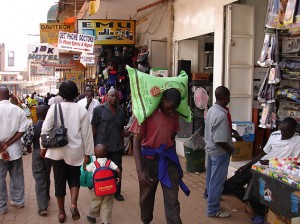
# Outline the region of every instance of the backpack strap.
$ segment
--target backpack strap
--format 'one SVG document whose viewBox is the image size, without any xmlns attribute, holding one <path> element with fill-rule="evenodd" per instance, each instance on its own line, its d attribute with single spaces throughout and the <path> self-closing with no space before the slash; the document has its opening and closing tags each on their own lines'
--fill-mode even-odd
<svg viewBox="0 0 300 224">
<path fill-rule="evenodd" d="M 106 167 L 110 167 L 109 166 L 111 162 L 111 160 L 107 160 L 105 164 Z"/>
<path fill-rule="evenodd" d="M 97 160 L 95 161 L 94 162 L 94 163 L 96 167 L 97 168 L 101 167 Z"/>
</svg>

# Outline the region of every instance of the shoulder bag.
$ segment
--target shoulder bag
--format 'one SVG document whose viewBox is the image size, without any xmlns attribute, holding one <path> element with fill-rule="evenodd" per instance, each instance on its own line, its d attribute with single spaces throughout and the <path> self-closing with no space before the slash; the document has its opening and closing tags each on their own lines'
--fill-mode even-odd
<svg viewBox="0 0 300 224">
<path fill-rule="evenodd" d="M 68 144 L 67 133 L 67 128 L 65 128 L 64 123 L 62 111 L 61 106 L 60 104 L 55 104 L 54 119 L 54 125 L 53 127 L 48 133 L 44 134 L 41 135 L 41 143 L 43 147 L 48 148 L 52 148 L 63 147 Z M 57 124 L 57 106 L 59 109 L 61 123 L 61 126 L 58 127 Z"/>
</svg>

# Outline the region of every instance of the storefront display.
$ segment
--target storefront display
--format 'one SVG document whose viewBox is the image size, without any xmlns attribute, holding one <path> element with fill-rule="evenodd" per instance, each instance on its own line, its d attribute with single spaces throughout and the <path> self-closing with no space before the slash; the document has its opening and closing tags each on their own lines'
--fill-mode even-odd
<svg viewBox="0 0 300 224">
<path fill-rule="evenodd" d="M 298 45 L 299 37 L 293 37 L 290 35 L 297 35 L 300 27 L 298 20 L 300 9 L 299 1 L 294 0 L 290 1 L 273 0 L 269 2 L 266 20 L 266 32 L 264 41 L 260 56 L 257 62 L 261 67 L 269 67 L 258 94 L 258 99 L 263 107 L 263 114 L 260 123 L 260 127 L 272 129 L 276 127 L 276 122 L 288 116 L 295 118 L 299 123 L 300 119 L 300 111 L 298 105 L 300 102 L 300 94 L 299 90 L 300 84 L 300 74 L 299 47 Z"/>
</svg>

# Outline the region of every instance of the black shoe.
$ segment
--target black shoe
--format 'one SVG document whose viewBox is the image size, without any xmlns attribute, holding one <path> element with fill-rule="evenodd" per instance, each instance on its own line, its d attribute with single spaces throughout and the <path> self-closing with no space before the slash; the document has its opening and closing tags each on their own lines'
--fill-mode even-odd
<svg viewBox="0 0 300 224">
<path fill-rule="evenodd" d="M 114 195 L 115 199 L 118 201 L 124 201 L 124 197 L 120 194 L 118 195 Z"/>
<path fill-rule="evenodd" d="M 87 219 L 89 223 L 94 223 L 92 224 L 96 223 L 96 218 L 93 218 L 89 216 L 87 216 Z"/>
</svg>

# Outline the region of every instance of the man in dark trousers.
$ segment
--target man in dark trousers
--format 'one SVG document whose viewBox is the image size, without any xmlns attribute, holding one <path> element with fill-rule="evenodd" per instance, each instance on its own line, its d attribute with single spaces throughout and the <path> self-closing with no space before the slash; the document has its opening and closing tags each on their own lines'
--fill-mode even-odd
<svg viewBox="0 0 300 224">
<path fill-rule="evenodd" d="M 114 89 L 109 89 L 108 94 L 107 102 L 102 105 L 98 106 L 94 109 L 93 116 L 91 121 L 92 129 L 93 127 L 94 143 L 95 145 L 102 144 L 106 146 L 107 150 L 107 158 L 111 160 L 122 170 L 122 158 L 124 146 L 124 127 L 126 124 L 125 115 L 122 109 L 118 104 L 118 92 Z M 121 193 L 121 181 L 117 185 L 117 191 L 115 194 L 115 199 L 119 201 L 124 201 L 124 198 Z"/>
<path fill-rule="evenodd" d="M 140 199 L 141 219 L 144 224 L 149 224 L 153 218 L 153 212 L 155 199 L 155 195 L 158 183 L 161 182 L 163 193 L 166 219 L 168 224 L 181 224 L 182 222 L 180 216 L 180 204 L 178 198 L 179 185 L 186 195 L 189 195 L 189 190 L 183 182 L 182 180 L 183 174 L 178 157 L 176 153 L 175 144 L 175 136 L 179 128 L 178 114 L 175 110 L 180 105 L 181 99 L 180 93 L 177 89 L 173 88 L 165 91 L 159 106 L 150 117 L 147 118 L 143 123 L 139 125 L 136 119 L 134 121 L 129 131 L 134 133 L 133 146 L 133 150 L 139 182 L 140 194 Z"/>
</svg>

